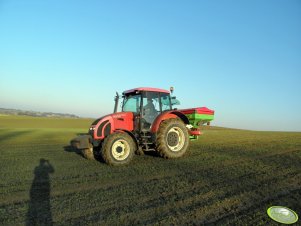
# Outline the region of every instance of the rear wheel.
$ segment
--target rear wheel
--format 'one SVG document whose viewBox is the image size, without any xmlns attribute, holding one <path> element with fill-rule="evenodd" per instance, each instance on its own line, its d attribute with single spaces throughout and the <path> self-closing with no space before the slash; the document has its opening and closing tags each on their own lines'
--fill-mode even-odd
<svg viewBox="0 0 301 226">
<path fill-rule="evenodd" d="M 182 121 L 182 120 L 175 118 L 177 119 L 169 119 L 165 121 L 162 122 L 158 131 L 157 139 L 156 140 L 157 150 L 162 157 L 167 158 L 177 158 L 183 156 L 187 150 L 189 146 L 189 135 L 187 129 Z"/>
<path fill-rule="evenodd" d="M 110 165 L 116 165 L 114 166 L 128 164 L 132 159 L 137 148 L 135 143 L 132 137 L 126 133 L 124 132 L 118 132 L 111 134 L 105 138 L 102 148 L 101 154 L 104 161 Z"/>
</svg>

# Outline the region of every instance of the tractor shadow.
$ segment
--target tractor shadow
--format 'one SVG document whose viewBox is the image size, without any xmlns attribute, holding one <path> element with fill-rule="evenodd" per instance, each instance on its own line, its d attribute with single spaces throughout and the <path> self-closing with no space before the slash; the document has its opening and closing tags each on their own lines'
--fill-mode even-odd
<svg viewBox="0 0 301 226">
<path fill-rule="evenodd" d="M 80 151 L 80 150 L 75 148 L 70 145 L 66 145 L 68 146 L 64 146 L 63 148 L 65 152 L 74 153 L 80 155 L 82 155 Z"/>
<path fill-rule="evenodd" d="M 135 156 L 138 158 L 144 156 L 150 158 L 162 158 L 157 151 L 144 151 L 143 153 L 139 152 L 135 152 Z M 64 151 L 69 153 L 73 153 L 88 161 L 90 160 L 86 159 L 82 152 L 82 150 L 76 148 L 70 145 L 67 145 L 63 147 Z M 96 147 L 98 148 L 94 148 L 93 152 L 95 160 L 101 163 L 106 164 L 101 155 L 101 147 Z"/>
<path fill-rule="evenodd" d="M 82 152 L 82 150 L 76 148 L 70 145 L 66 145 L 68 146 L 64 146 L 63 148 L 65 152 L 73 153 L 85 159 L 86 159 Z M 99 162 L 101 163 L 105 163 L 105 162 L 101 156 L 100 151 L 100 149 L 98 148 L 94 148 L 93 151 L 94 159 Z"/>
<path fill-rule="evenodd" d="M 157 151 L 144 151 L 142 155 L 143 155 L 155 158 L 161 158 L 161 157 Z"/>
<path fill-rule="evenodd" d="M 76 134 L 77 136 L 88 135 L 87 133 L 78 133 Z"/>
</svg>

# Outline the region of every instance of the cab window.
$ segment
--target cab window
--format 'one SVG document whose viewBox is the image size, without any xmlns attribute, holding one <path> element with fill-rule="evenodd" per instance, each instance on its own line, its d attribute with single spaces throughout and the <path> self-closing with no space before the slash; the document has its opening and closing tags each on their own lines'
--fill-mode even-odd
<svg viewBox="0 0 301 226">
<path fill-rule="evenodd" d="M 122 111 L 126 112 L 130 112 L 139 113 L 140 111 L 140 107 L 141 95 L 139 94 L 137 95 L 129 95 L 124 97 L 123 105 L 123 109 Z"/>
<path fill-rule="evenodd" d="M 162 111 L 172 110 L 171 109 L 171 105 L 170 98 L 169 94 L 161 93 L 160 97 L 162 106 Z"/>
</svg>

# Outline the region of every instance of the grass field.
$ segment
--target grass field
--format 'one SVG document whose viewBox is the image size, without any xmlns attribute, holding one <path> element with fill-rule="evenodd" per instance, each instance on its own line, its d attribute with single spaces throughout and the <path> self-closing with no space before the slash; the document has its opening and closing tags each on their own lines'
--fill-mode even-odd
<svg viewBox="0 0 301 226">
<path fill-rule="evenodd" d="M 212 127 L 203 131 L 204 135 L 198 140 L 191 143 L 190 149 L 186 156 L 180 159 L 166 160 L 152 155 L 136 156 L 131 164 L 123 167 L 112 167 L 97 161 L 88 161 L 68 148 L 69 141 L 78 134 L 86 132 L 93 119 L 59 119 L 0 116 L 0 160 L 1 164 L 0 179 L 0 225 L 32 225 L 36 224 L 73 225 L 205 225 L 279 225 L 268 218 L 266 212 L 267 208 L 274 205 L 283 205 L 295 210 L 301 216 L 301 133 L 279 132 L 261 132 L 216 128 Z"/>
</svg>

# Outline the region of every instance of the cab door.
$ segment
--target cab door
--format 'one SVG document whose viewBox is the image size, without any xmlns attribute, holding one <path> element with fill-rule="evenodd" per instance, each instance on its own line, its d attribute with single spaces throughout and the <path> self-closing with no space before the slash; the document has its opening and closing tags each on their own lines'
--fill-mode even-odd
<svg viewBox="0 0 301 226">
<path fill-rule="evenodd" d="M 142 130 L 149 130 L 153 122 L 158 115 L 162 112 L 160 99 L 159 98 L 159 93 L 157 92 L 145 92 L 142 94 L 142 98 L 141 121 L 141 126 Z"/>
<path fill-rule="evenodd" d="M 130 94 L 126 96 L 124 96 L 122 111 L 125 112 L 133 112 L 134 116 L 133 118 L 134 130 L 139 130 L 140 128 L 141 107 L 141 94 L 133 93 L 135 94 Z"/>
</svg>

